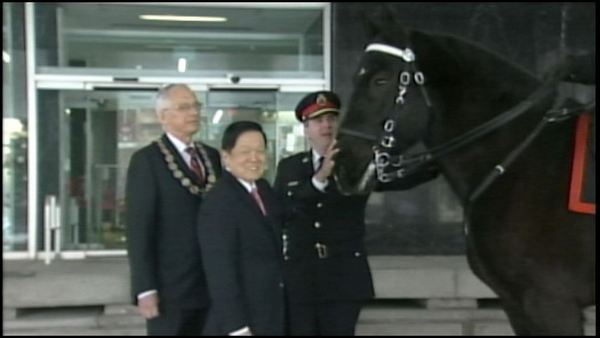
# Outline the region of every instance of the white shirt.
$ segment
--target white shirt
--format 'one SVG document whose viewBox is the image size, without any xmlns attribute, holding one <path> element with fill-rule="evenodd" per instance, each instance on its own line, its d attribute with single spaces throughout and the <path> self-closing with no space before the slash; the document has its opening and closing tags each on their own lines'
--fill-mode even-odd
<svg viewBox="0 0 600 338">
<path fill-rule="evenodd" d="M 251 189 L 256 189 L 256 185 L 255 182 L 250 183 L 242 179 L 238 178 L 237 179 L 244 187 L 248 192 L 249 193 L 253 190 Z"/>
<path fill-rule="evenodd" d="M 174 136 L 167 132 L 166 134 L 169 139 L 183 158 L 188 166 L 191 168 L 191 155 L 185 151 L 188 147 L 192 147 L 195 148 L 194 143 L 187 144 L 187 145 L 180 140 Z"/>
</svg>

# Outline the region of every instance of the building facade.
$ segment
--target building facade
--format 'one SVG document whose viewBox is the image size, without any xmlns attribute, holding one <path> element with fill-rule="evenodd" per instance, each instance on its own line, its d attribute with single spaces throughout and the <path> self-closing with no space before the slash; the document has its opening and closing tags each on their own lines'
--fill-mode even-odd
<svg viewBox="0 0 600 338">
<path fill-rule="evenodd" d="M 330 4 L 324 3 L 268 4 L 213 3 L 175 4 L 160 3 L 84 4 L 3 3 L 3 255 L 5 259 L 17 258 L 22 259 L 83 258 L 96 255 L 104 256 L 125 255 L 124 192 L 127 165 L 133 152 L 160 136 L 162 132 L 154 111 L 154 97 L 157 89 L 167 83 L 186 83 L 196 92 L 204 106 L 198 139 L 218 148 L 223 130 L 231 122 L 240 119 L 253 120 L 262 124 L 268 136 L 269 162 L 268 178 L 273 178 L 277 161 L 288 155 L 305 149 L 303 130 L 295 121 L 293 110 L 298 100 L 308 92 L 330 88 Z"/>
<path fill-rule="evenodd" d="M 480 44 L 541 76 L 565 52 L 595 51 L 595 3 L 489 3 L 423 3 L 108 3 L 3 3 L 3 258 L 12 259 L 84 258 L 94 256 L 125 256 L 124 181 L 130 155 L 162 133 L 153 110 L 154 92 L 165 83 L 187 82 L 205 105 L 198 138 L 218 148 L 224 126 L 240 118 L 261 122 L 269 138 L 269 180 L 274 176 L 276 163 L 283 157 L 306 149 L 302 127 L 293 118 L 293 107 L 307 92 L 330 88 L 339 93 L 345 106 L 352 90 L 352 78 L 367 41 L 362 19 L 382 6 L 402 22 L 417 29 L 457 35 Z M 370 197 L 367 210 L 367 243 L 370 253 L 385 255 L 464 255 L 462 208 L 442 177 L 411 191 L 376 193 Z"/>
</svg>

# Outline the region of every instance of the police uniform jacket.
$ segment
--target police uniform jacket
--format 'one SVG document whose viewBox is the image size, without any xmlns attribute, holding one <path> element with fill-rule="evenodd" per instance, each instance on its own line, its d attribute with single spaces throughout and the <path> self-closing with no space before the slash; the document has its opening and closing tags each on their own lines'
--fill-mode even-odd
<svg viewBox="0 0 600 338">
<path fill-rule="evenodd" d="M 275 189 L 285 202 L 286 218 L 284 225 L 284 267 L 288 297 L 291 302 L 312 302 L 362 300 L 372 298 L 374 294 L 371 274 L 363 241 L 365 232 L 364 213 L 368 196 L 344 196 L 338 191 L 334 181 L 330 180 L 324 192 L 317 190 L 312 183 L 314 172 L 312 157 L 312 152 L 308 151 L 286 158 L 279 163 L 275 184 Z"/>
</svg>

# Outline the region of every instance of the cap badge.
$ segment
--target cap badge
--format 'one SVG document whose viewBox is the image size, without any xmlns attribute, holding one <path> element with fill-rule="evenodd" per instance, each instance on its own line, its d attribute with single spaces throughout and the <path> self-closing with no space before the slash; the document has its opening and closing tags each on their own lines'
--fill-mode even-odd
<svg viewBox="0 0 600 338">
<path fill-rule="evenodd" d="M 327 104 L 327 99 L 324 94 L 319 94 L 317 97 L 316 102 L 317 104 L 322 105 Z"/>
</svg>

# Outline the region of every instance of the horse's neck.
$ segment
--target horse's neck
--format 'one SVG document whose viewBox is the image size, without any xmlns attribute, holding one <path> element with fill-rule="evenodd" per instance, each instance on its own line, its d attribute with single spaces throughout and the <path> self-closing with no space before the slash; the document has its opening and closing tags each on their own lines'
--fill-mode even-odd
<svg viewBox="0 0 600 338">
<path fill-rule="evenodd" d="M 440 164 L 451 186 L 464 204 L 473 191 L 496 166 L 504 161 L 514 150 L 518 148 L 533 131 L 541 119 L 543 109 L 538 108 L 499 128 L 495 131 L 441 159 Z M 466 126 L 450 127 L 454 130 L 460 130 L 459 135 L 484 122 L 480 121 L 472 126 Z M 519 156 L 532 156 L 528 146 Z M 459 134 L 449 134 L 443 137 L 447 140 Z M 510 167 L 504 169 L 511 170 L 515 169 Z M 493 117 L 485 117 L 486 121 Z"/>
</svg>

